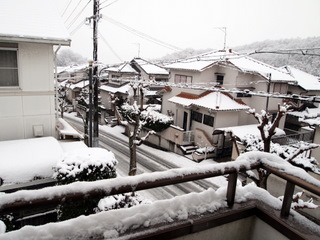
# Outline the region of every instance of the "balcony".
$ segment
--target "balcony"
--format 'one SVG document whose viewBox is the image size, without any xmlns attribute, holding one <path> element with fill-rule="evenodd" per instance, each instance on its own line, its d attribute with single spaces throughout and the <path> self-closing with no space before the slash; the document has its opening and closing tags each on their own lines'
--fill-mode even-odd
<svg viewBox="0 0 320 240">
<path fill-rule="evenodd" d="M 56 223 L 51 223 L 40 226 L 28 226 L 15 231 L 0 235 L 0 238 L 17 239 L 39 239 L 48 237 L 52 239 L 191 239 L 212 239 L 213 235 L 220 239 L 320 239 L 320 226 L 305 218 L 295 211 L 290 210 L 294 188 L 298 186 L 315 195 L 320 197 L 320 181 L 316 180 L 300 169 L 295 167 L 284 161 L 275 161 L 272 156 L 264 153 L 248 153 L 240 156 L 236 161 L 189 168 L 174 169 L 166 171 L 127 177 L 90 182 L 78 182 L 63 186 L 59 186 L 37 190 L 29 190 L 0 195 L 0 214 L 13 213 L 17 212 L 21 213 L 34 208 L 43 209 L 68 200 L 76 201 L 83 198 L 98 197 L 148 189 L 219 176 L 228 176 L 228 185 L 217 190 L 209 189 L 200 193 L 192 193 L 166 200 L 156 201 L 151 204 L 141 205 L 127 209 L 113 210 Z M 278 201 L 266 191 L 250 184 L 243 187 L 237 184 L 238 174 L 243 171 L 256 169 L 261 167 L 287 182 L 283 202 Z"/>
</svg>

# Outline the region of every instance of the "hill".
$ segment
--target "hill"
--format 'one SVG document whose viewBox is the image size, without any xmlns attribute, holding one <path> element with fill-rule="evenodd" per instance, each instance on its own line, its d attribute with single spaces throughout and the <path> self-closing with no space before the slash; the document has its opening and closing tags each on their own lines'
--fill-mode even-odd
<svg viewBox="0 0 320 240">
<path fill-rule="evenodd" d="M 303 55 L 302 52 L 294 51 L 300 54 L 286 54 L 264 53 L 252 54 L 251 57 L 263 62 L 267 63 L 276 67 L 280 67 L 286 65 L 290 65 L 303 71 L 307 72 L 316 76 L 320 76 L 320 37 L 315 37 L 311 38 L 303 38 L 305 39 L 297 38 L 293 39 L 271 40 L 267 40 L 246 45 L 233 48 L 236 51 L 242 53 L 251 53 L 257 51 L 274 51 L 281 50 L 304 49 L 316 49 L 314 50 L 310 50 L 306 53 L 315 54 L 319 54 L 319 56 L 313 56 Z"/>
<path fill-rule="evenodd" d="M 301 54 L 286 54 L 264 53 L 260 53 L 250 54 L 251 57 L 276 67 L 281 67 L 285 65 L 290 65 L 303 71 L 307 72 L 316 76 L 320 76 L 320 37 L 314 37 L 310 38 L 303 38 L 305 39 L 297 38 L 293 39 L 271 40 L 267 40 L 259 42 L 255 42 L 251 44 L 240 46 L 233 48 L 236 51 L 240 53 L 253 53 L 256 51 L 273 51 L 282 50 L 303 49 L 318 48 L 314 50 L 309 50 L 308 53 L 319 54 L 319 56 L 309 56 Z M 214 49 L 199 49 L 197 50 L 188 48 L 181 51 L 170 54 L 156 60 L 165 61 L 194 56 L 202 53 L 211 51 Z"/>
</svg>

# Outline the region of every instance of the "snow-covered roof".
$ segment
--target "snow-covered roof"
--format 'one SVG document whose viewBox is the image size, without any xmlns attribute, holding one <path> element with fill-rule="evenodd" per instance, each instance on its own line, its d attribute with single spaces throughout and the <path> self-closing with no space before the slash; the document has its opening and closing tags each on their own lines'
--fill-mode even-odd
<svg viewBox="0 0 320 240">
<path fill-rule="evenodd" d="M 316 126 L 320 126 L 320 108 L 307 108 L 303 111 L 298 111 L 288 112 L 287 114 L 295 116 L 299 118 L 299 121 L 303 122 L 309 125 Z"/>
<path fill-rule="evenodd" d="M 134 58 L 132 61 L 136 62 L 143 70 L 144 71 L 148 74 L 155 75 L 169 75 L 169 72 L 165 69 L 149 62 L 140 58 Z"/>
<path fill-rule="evenodd" d="M 64 87 L 68 87 L 68 88 L 73 90 L 74 89 L 79 88 L 81 89 L 89 85 L 89 80 L 84 80 L 86 81 L 81 81 L 77 83 L 74 84 L 67 81 L 60 82 L 59 84 Z"/>
<path fill-rule="evenodd" d="M 48 0 L 0 0 L 0 40 L 11 41 L 37 42 L 57 44 L 70 45 L 71 38 L 58 13 L 57 7 L 55 6 L 54 1 Z"/>
<path fill-rule="evenodd" d="M 59 67 L 57 70 L 58 74 L 65 73 L 73 73 L 81 71 L 85 71 L 88 67 L 88 65 L 86 64 L 81 64 L 79 65 L 75 65 L 63 67 Z"/>
<path fill-rule="evenodd" d="M 172 97 L 168 101 L 188 107 L 195 106 L 204 108 L 209 109 L 215 111 L 228 111 L 247 110 L 250 108 L 249 107 L 243 103 L 238 102 L 233 99 L 228 95 L 224 93 L 218 92 L 213 92 L 207 91 L 202 94 L 198 95 L 182 92 L 176 96 Z"/>
<path fill-rule="evenodd" d="M 291 66 L 285 66 L 281 68 L 279 68 L 286 71 L 296 80 L 297 84 L 298 85 L 302 88 L 308 91 L 319 91 L 320 89 L 320 83 L 317 77 L 315 76 L 300 70 L 295 68 Z"/>
<path fill-rule="evenodd" d="M 105 69 L 105 71 L 114 72 L 123 73 L 127 73 L 138 74 L 138 72 L 134 69 L 132 68 L 128 62 L 126 62 L 118 66 L 108 67 L 110 68 Z"/>
<path fill-rule="evenodd" d="M 201 72 L 215 65 L 228 66 L 236 69 L 242 72 L 260 75 L 264 78 L 268 79 L 271 73 L 271 81 L 286 81 L 293 82 L 296 80 L 286 72 L 282 70 L 244 55 L 239 54 L 232 51 L 215 51 L 209 53 L 203 54 L 187 59 L 177 60 L 177 62 L 166 65 L 165 64 L 165 68 L 170 69 L 183 70 L 196 71 Z"/>
<path fill-rule="evenodd" d="M 131 89 L 131 88 L 130 84 L 125 84 L 127 85 L 123 85 L 119 87 L 113 86 L 115 85 L 102 85 L 100 88 L 100 90 L 106 91 L 112 93 L 118 93 L 129 94 L 129 93 Z"/>
<path fill-rule="evenodd" d="M 258 128 L 258 124 L 250 124 L 250 125 L 232 126 L 233 127 L 218 128 L 215 130 L 226 131 L 231 132 L 240 139 L 244 139 L 246 135 L 253 135 L 258 137 L 262 137 Z M 282 129 L 276 128 L 275 133 L 275 135 L 279 136 L 280 135 L 285 135 L 285 133 Z"/>
</svg>

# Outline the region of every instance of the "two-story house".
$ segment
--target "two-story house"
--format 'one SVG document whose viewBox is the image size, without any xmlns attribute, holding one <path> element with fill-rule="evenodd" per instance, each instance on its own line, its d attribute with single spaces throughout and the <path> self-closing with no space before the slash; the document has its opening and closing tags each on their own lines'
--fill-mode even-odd
<svg viewBox="0 0 320 240">
<path fill-rule="evenodd" d="M 238 54 L 230 50 L 222 50 L 200 55 L 196 57 L 179 60 L 164 66 L 170 71 L 170 76 L 169 81 L 172 85 L 172 91 L 168 92 L 163 95 L 163 100 L 162 113 L 172 115 L 175 121 L 174 124 L 194 135 L 193 140 L 196 145 L 202 146 L 205 138 L 201 132 L 204 132 L 206 136 L 206 144 L 210 143 L 217 144 L 218 137 L 212 134 L 215 129 L 242 125 L 257 124 L 256 119 L 245 112 L 250 108 L 254 108 L 258 113 L 262 110 L 267 110 L 272 113 L 277 111 L 278 103 L 282 103 L 282 99 L 266 97 L 268 93 L 273 93 L 286 94 L 288 90 L 288 84 L 296 82 L 294 78 L 286 72 L 282 70 L 256 60 L 244 55 Z M 257 92 L 266 96 L 255 96 L 252 92 Z M 280 127 L 283 127 L 285 121 L 282 121 Z"/>
<path fill-rule="evenodd" d="M 27 8 L 17 8 L 20 1 L 11 0 L 9 1 L 0 1 L 0 106 L 0 140 L 20 139 L 41 136 L 55 136 L 55 100 L 54 71 L 55 65 L 54 60 L 60 46 L 66 46 L 70 45 L 70 37 L 58 14 L 57 10 L 51 1 L 32 1 L 24 6 Z M 55 50 L 54 46 L 59 46 Z"/>
</svg>

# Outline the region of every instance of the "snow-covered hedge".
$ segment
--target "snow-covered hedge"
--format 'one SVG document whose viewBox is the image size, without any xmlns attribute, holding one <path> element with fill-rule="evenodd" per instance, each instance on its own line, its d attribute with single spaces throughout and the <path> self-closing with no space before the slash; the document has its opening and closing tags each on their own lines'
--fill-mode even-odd
<svg viewBox="0 0 320 240">
<path fill-rule="evenodd" d="M 71 183 L 77 181 L 92 181 L 116 177 L 116 169 L 117 161 L 115 158 L 113 153 L 104 149 L 100 148 L 86 148 L 84 149 L 79 149 L 76 151 L 72 151 L 66 154 L 62 160 L 58 162 L 55 168 L 55 172 L 54 176 L 57 180 L 59 184 L 66 184 Z"/>
<path fill-rule="evenodd" d="M 56 178 L 59 185 L 67 184 L 78 181 L 93 181 L 111 178 L 116 178 L 116 169 L 117 161 L 115 158 L 113 153 L 101 148 L 84 148 L 69 152 L 64 156 L 63 160 L 59 161 L 55 169 L 54 177 Z M 96 212 L 97 206 L 101 198 L 85 198 L 75 202 L 70 202 L 66 201 L 58 206 L 58 216 L 59 220 L 64 220 L 74 218 L 83 215 L 88 215 Z"/>
</svg>

